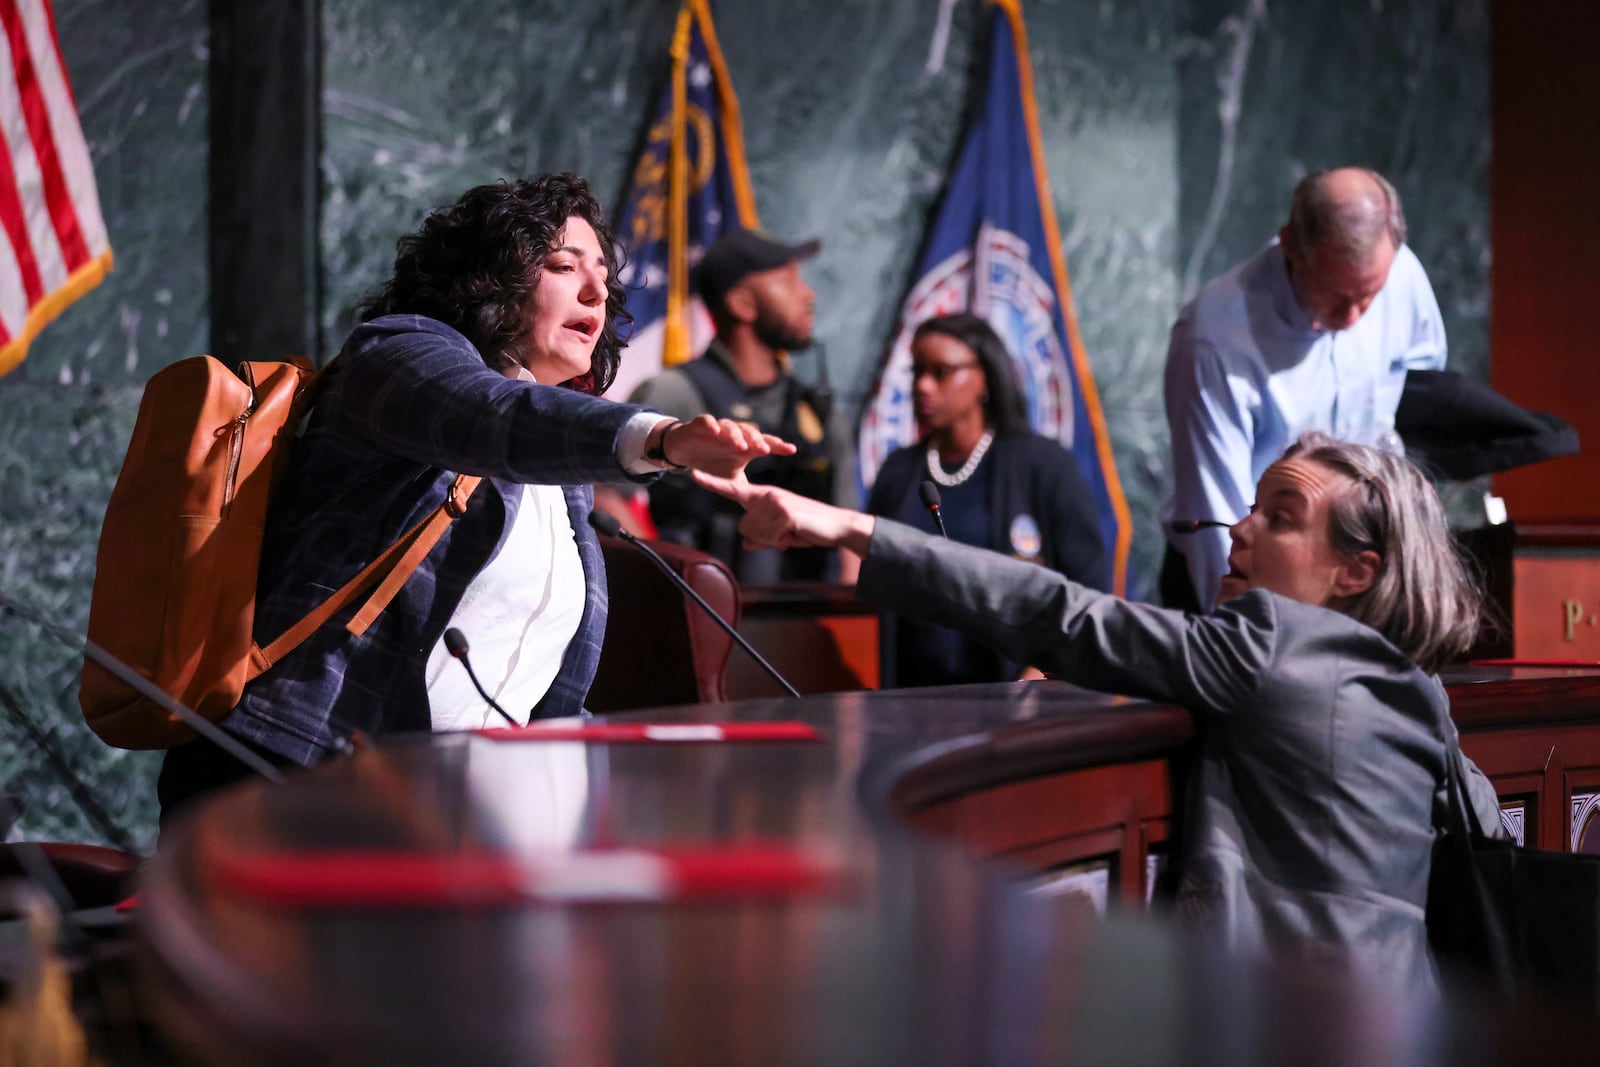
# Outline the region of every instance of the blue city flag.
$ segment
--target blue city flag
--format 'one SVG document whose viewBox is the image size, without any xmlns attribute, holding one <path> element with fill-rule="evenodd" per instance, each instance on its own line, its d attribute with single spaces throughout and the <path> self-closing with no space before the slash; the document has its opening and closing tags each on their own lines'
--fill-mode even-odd
<svg viewBox="0 0 1600 1067">
<path fill-rule="evenodd" d="M 1093 496 L 1105 543 L 1113 552 L 1113 590 L 1123 594 L 1132 529 L 1094 383 L 1077 327 L 1041 143 L 1020 0 L 988 0 L 993 6 L 988 82 L 984 101 L 969 131 L 920 258 L 915 281 L 902 307 L 899 327 L 862 417 L 859 434 L 859 477 L 864 491 L 889 453 L 914 441 L 910 341 L 916 326 L 927 318 L 964 310 L 980 315 L 993 326 L 1018 364 L 1035 432 L 1060 441 L 1073 455 Z"/>
<path fill-rule="evenodd" d="M 758 225 L 744 154 L 738 105 L 716 37 L 707 0 L 684 0 L 677 18 L 672 48 L 672 69 L 633 171 L 615 233 L 629 260 L 620 277 L 628 288 L 627 307 L 633 318 L 618 375 L 606 395 L 624 401 L 641 382 L 704 351 L 713 334 L 708 314 L 689 290 L 689 271 L 708 245 L 728 227 Z"/>
</svg>

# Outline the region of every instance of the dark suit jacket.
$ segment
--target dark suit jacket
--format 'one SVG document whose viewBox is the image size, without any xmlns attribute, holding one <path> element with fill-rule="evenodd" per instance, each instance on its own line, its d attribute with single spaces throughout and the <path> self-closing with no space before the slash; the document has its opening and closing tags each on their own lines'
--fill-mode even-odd
<svg viewBox="0 0 1600 1067">
<path fill-rule="evenodd" d="M 449 326 L 426 317 L 397 315 L 375 319 L 356 328 L 332 369 L 268 517 L 255 623 L 256 639 L 263 644 L 280 635 L 443 501 L 456 473 L 484 476 L 463 517 L 456 520 L 372 627 L 357 639 L 343 629 L 353 605 L 248 686 L 224 727 L 289 760 L 310 765 L 353 728 L 371 735 L 431 729 L 424 669 L 429 650 L 438 642 L 468 583 L 497 554 L 526 484 L 562 485 L 588 589 L 583 615 L 540 714 L 577 715 L 596 671 L 606 619 L 606 585 L 598 538 L 586 522 L 593 496 L 586 483 L 627 479 L 615 457 L 622 426 L 644 409 L 553 386 L 510 380 L 490 368 L 468 340 Z"/>
<path fill-rule="evenodd" d="M 979 547 L 1015 554 L 1010 531 L 1018 517 L 1030 519 L 1040 538 L 1034 561 L 1086 585 L 1104 590 L 1110 583 L 1110 559 L 1102 540 L 1099 519 L 1074 457 L 1057 442 L 1036 434 L 997 435 L 984 459 L 991 477 L 988 541 Z M 908 500 L 921 509 L 918 486 L 927 478 L 926 445 L 917 444 L 892 452 L 885 460 L 872 487 L 866 511 L 892 519 L 904 515 Z M 903 676 L 896 658 L 898 619 L 886 613 L 880 624 L 880 677 L 883 688 L 929 684 L 927 679 Z M 1014 681 L 1026 664 L 1013 661 L 1003 653 L 996 675 L 966 681 Z"/>
<path fill-rule="evenodd" d="M 1008 655 L 1087 687 L 1183 704 L 1202 720 L 1201 746 L 1187 807 L 1180 904 L 1185 915 L 1235 949 L 1335 947 L 1381 980 L 1413 988 L 1435 981 L 1423 922 L 1435 822 L 1444 812 L 1445 731 L 1452 732 L 1444 689 L 1376 631 L 1336 612 L 1255 590 L 1202 617 L 1096 593 L 1042 568 L 934 539 L 880 518 L 860 576 L 859 595 L 887 607 L 965 629 Z M 1486 828 L 1500 825 L 1493 788 L 1469 761 L 1469 790 Z"/>
</svg>

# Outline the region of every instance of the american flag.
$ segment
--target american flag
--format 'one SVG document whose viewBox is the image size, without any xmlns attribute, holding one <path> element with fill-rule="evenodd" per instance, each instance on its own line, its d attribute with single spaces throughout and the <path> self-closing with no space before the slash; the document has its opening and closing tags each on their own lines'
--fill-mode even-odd
<svg viewBox="0 0 1600 1067">
<path fill-rule="evenodd" d="M 54 17 L 48 0 L 0 0 L 0 26 L 5 34 L 0 46 L 0 376 L 21 362 L 32 339 L 68 305 L 99 282 L 111 267 L 112 257 L 87 149 L 57 38 Z"/>
</svg>

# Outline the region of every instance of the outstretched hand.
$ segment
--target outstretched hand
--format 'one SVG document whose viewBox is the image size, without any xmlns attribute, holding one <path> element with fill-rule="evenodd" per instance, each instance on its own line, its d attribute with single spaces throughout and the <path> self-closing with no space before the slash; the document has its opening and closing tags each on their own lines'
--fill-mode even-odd
<svg viewBox="0 0 1600 1067">
<path fill-rule="evenodd" d="M 873 516 L 823 503 L 774 486 L 751 484 L 741 470 L 730 477 L 720 477 L 697 471 L 692 475 L 699 486 L 735 501 L 747 510 L 738 528 L 747 547 L 843 547 L 861 556 L 865 556 L 875 525 Z"/>
<path fill-rule="evenodd" d="M 663 454 L 674 464 L 724 477 L 739 475 L 750 461 L 766 455 L 787 456 L 796 453 L 796 447 L 774 435 L 763 433 L 755 424 L 701 415 L 693 419 L 668 425 L 663 434 Z"/>
</svg>

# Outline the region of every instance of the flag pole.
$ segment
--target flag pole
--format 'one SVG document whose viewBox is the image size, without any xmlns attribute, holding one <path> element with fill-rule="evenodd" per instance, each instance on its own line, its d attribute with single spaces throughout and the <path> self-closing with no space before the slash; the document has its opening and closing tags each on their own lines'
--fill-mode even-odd
<svg viewBox="0 0 1600 1067">
<path fill-rule="evenodd" d="M 687 96 L 686 80 L 693 15 L 694 0 L 686 0 L 677 17 L 672 48 L 670 136 L 668 159 L 668 227 L 668 287 L 662 355 L 662 365 L 669 368 L 689 359 L 687 231 L 688 179 L 686 122 Z"/>
<path fill-rule="evenodd" d="M 717 94 L 721 104 L 720 115 L 723 153 L 729 169 L 740 225 L 745 228 L 756 228 L 759 224 L 753 189 L 749 176 L 742 133 L 742 120 L 739 106 L 711 18 L 708 0 L 688 0 L 694 11 L 714 76 Z"/>
<path fill-rule="evenodd" d="M 1044 154 L 1042 133 L 1037 113 L 1029 48 L 1020 0 L 986 0 L 1005 13 L 1013 35 L 1024 117 L 1038 201 L 1049 258 L 1055 277 L 1058 303 L 1067 333 L 1077 383 L 1093 431 L 1097 455 L 1117 529 L 1113 569 L 1113 593 L 1125 596 L 1127 568 L 1132 538 L 1131 517 L 1118 474 L 1104 415 L 1077 321 Z"/>
</svg>

